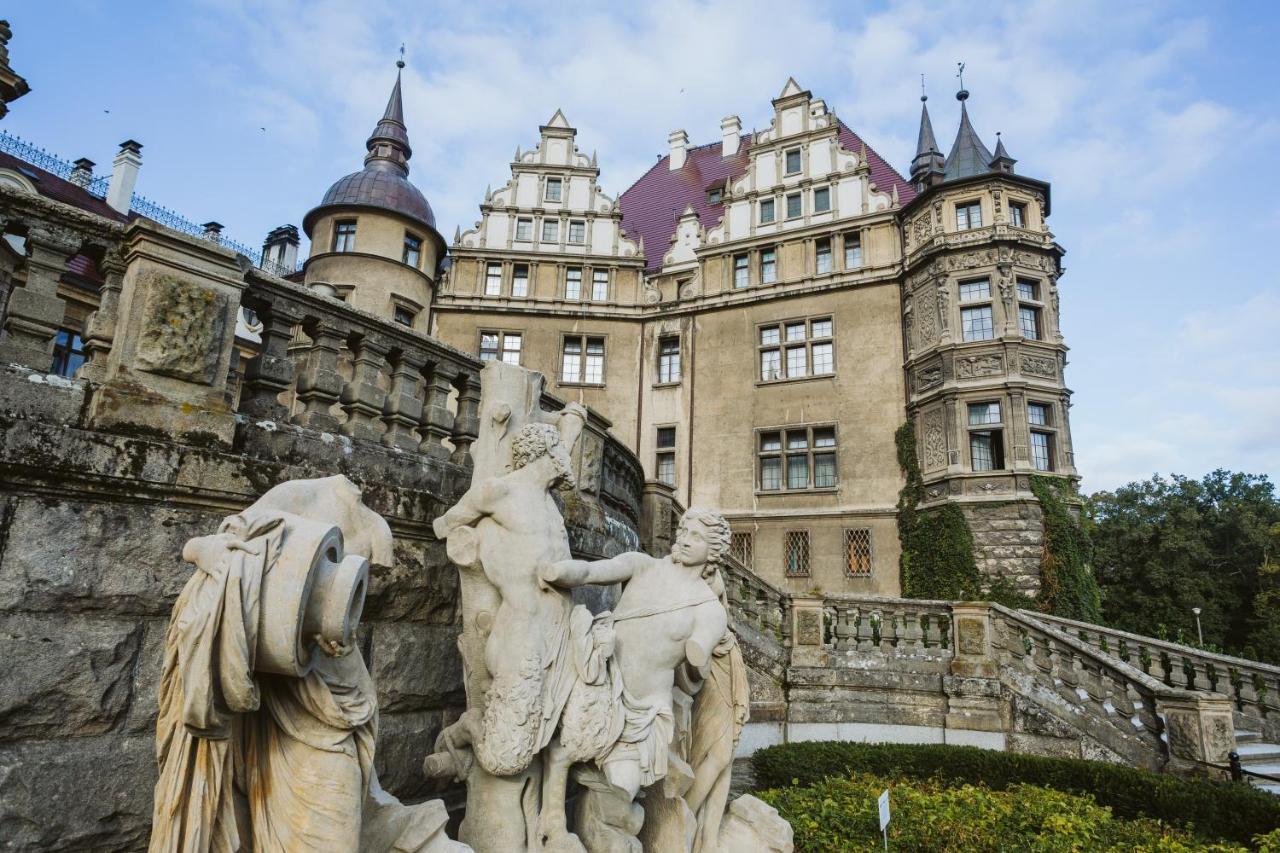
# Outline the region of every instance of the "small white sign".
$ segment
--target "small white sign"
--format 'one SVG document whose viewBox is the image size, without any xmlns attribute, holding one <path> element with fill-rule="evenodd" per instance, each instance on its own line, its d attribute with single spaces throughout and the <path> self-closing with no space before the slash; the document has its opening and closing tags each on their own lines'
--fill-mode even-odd
<svg viewBox="0 0 1280 853">
<path fill-rule="evenodd" d="M 885 790 L 878 798 L 880 829 L 884 832 L 890 821 L 890 813 L 889 790 Z"/>
</svg>

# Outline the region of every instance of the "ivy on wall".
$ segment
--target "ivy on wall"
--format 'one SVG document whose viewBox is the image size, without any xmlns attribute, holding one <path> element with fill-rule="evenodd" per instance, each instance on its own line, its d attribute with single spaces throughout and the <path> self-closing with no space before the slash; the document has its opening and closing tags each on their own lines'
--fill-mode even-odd
<svg viewBox="0 0 1280 853">
<path fill-rule="evenodd" d="M 1041 591 L 1036 603 L 1037 609 L 1055 615 L 1087 622 L 1101 623 L 1101 600 L 1100 591 L 1091 569 L 1092 544 L 1088 534 L 1070 513 L 1061 492 L 1065 481 L 1043 476 L 1032 476 L 1030 483 L 1031 489 L 1041 506 L 1044 528 L 1044 554 L 1041 566 Z"/>
</svg>

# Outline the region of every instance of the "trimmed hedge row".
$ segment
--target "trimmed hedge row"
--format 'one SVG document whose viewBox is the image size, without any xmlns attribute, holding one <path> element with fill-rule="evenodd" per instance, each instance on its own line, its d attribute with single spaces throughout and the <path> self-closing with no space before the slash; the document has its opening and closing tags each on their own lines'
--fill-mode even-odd
<svg viewBox="0 0 1280 853">
<path fill-rule="evenodd" d="M 998 791 L 1023 782 L 1062 791 L 1092 795 L 1098 804 L 1111 807 L 1116 815 L 1124 818 L 1144 816 L 1193 829 L 1206 837 L 1228 839 L 1245 844 L 1280 827 L 1280 798 L 1243 784 L 1157 774 L 1103 762 L 1008 753 L 961 746 L 806 742 L 770 747 L 756 752 L 752 759 L 757 789 L 814 786 L 829 777 L 844 778 L 855 772 L 900 778 L 938 778 L 949 782 L 981 784 Z"/>
</svg>

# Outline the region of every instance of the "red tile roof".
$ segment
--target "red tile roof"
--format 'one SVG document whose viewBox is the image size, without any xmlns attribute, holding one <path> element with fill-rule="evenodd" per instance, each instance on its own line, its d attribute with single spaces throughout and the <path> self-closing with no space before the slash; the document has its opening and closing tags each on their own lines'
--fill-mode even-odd
<svg viewBox="0 0 1280 853">
<path fill-rule="evenodd" d="M 623 216 L 622 229 L 632 239 L 643 239 L 646 256 L 646 270 L 651 273 L 659 268 L 675 231 L 677 219 L 686 207 L 692 207 L 704 229 L 712 227 L 723 218 L 724 205 L 708 203 L 706 189 L 716 182 L 740 177 L 748 166 L 751 134 L 742 136 L 738 153 L 730 157 L 721 157 L 722 142 L 717 142 L 688 149 L 685 166 L 675 171 L 669 168 L 669 155 L 659 159 L 655 165 L 620 196 L 619 201 Z M 879 191 L 890 192 L 892 186 L 897 185 L 900 203 L 904 205 L 917 195 L 909 183 L 869 146 L 866 147 L 872 181 Z M 859 153 L 864 144 L 861 138 L 841 122 L 838 138 L 843 149 Z"/>
<path fill-rule="evenodd" d="M 46 197 L 78 208 L 97 215 L 123 222 L 134 217 L 126 217 L 107 205 L 105 201 L 91 194 L 84 189 L 56 175 L 9 154 L 0 152 L 0 167 L 16 171 L 33 182 L 39 194 Z"/>
</svg>

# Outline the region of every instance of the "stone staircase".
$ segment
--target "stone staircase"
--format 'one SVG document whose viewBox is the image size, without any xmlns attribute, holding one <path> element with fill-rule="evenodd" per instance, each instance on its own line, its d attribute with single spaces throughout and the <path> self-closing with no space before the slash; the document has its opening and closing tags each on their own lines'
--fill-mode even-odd
<svg viewBox="0 0 1280 853">
<path fill-rule="evenodd" d="M 739 746 L 740 757 L 769 744 L 803 740 L 855 740 L 876 742 L 965 744 L 1003 750 L 1111 761 L 1158 771 L 1228 776 L 1228 754 L 1238 751 L 1244 770 L 1280 777 L 1280 668 L 1095 625 L 987 603 L 790 594 L 774 588 L 731 559 L 722 568 L 732 616 L 750 672 L 753 716 Z M 1280 780 L 1251 779 L 1259 787 L 1280 795 Z"/>
<path fill-rule="evenodd" d="M 1246 771 L 1246 779 L 1252 784 L 1273 794 L 1280 795 L 1280 743 L 1263 741 L 1262 735 L 1258 732 L 1237 729 L 1235 733 L 1237 754 L 1239 755 L 1242 769 Z M 1251 772 L 1276 777 L 1274 781 L 1247 776 Z"/>
</svg>

